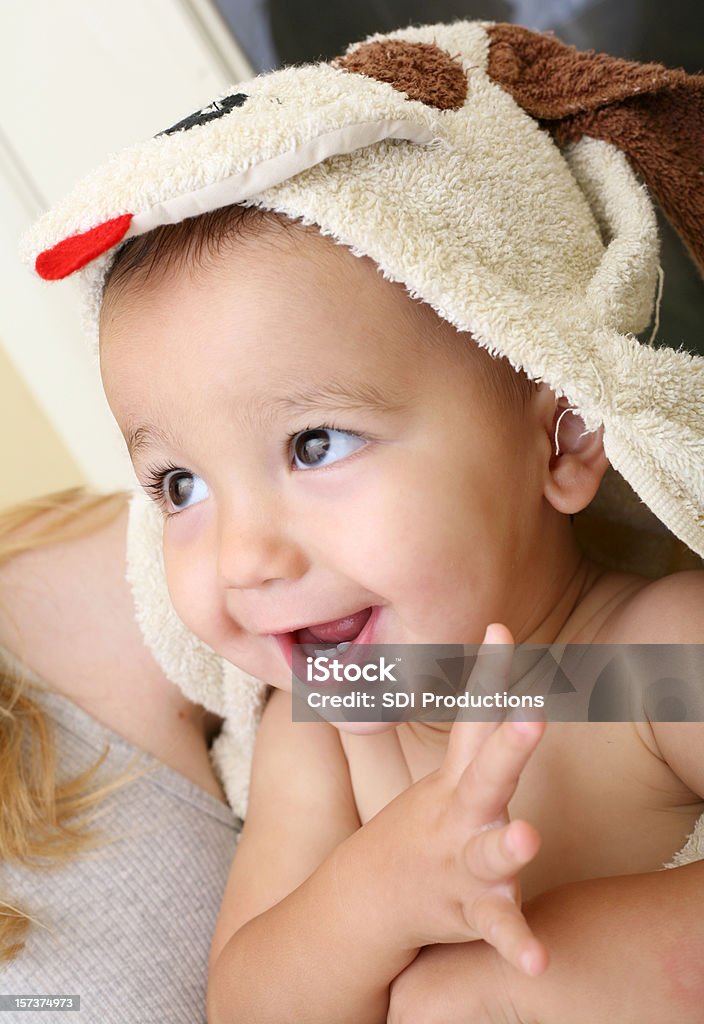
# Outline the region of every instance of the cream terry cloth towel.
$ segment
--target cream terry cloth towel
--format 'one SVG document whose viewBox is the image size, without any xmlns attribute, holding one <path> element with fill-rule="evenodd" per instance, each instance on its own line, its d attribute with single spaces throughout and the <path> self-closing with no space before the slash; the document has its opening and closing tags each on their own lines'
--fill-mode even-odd
<svg viewBox="0 0 704 1024">
<path fill-rule="evenodd" d="M 548 36 L 507 25 L 464 21 L 410 28 L 353 45 L 336 61 L 287 68 L 257 77 L 153 138 L 119 153 L 41 219 L 25 239 L 24 255 L 40 275 L 53 280 L 78 270 L 87 289 L 90 329 L 95 339 L 104 279 L 121 244 L 148 230 L 233 203 L 261 206 L 319 228 L 355 253 L 373 258 L 388 279 L 398 282 L 473 340 L 568 398 L 591 432 L 603 425 L 605 450 L 610 462 L 662 522 L 692 550 L 704 556 L 704 359 L 682 351 L 644 346 L 634 337 L 650 320 L 658 274 L 658 240 L 653 207 L 633 168 L 641 173 L 697 260 L 704 262 L 704 77 L 577 51 Z"/>
</svg>

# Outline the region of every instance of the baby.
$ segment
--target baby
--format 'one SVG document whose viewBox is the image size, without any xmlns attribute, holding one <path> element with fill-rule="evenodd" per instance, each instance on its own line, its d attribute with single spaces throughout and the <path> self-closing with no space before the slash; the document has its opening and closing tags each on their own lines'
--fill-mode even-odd
<svg viewBox="0 0 704 1024">
<path fill-rule="evenodd" d="M 660 579 L 609 570 L 585 557 L 569 518 L 592 502 L 607 466 L 603 435 L 534 369 L 530 377 L 436 311 L 443 301 L 387 273 L 368 255 L 339 244 L 313 224 L 234 202 L 202 215 L 146 230 L 119 250 L 101 293 L 100 360 L 106 394 L 129 448 L 137 476 L 164 512 L 164 559 L 172 602 L 184 622 L 226 660 L 274 686 L 257 737 L 248 814 L 213 943 L 209 1001 L 210 1021 L 285 1022 L 559 1022 L 700 1020 L 704 978 L 701 955 L 702 863 L 661 872 L 704 811 L 704 729 L 701 724 L 562 722 L 544 731 L 540 723 L 384 723 L 373 729 L 291 721 L 291 647 L 301 641 L 484 645 L 475 670 L 496 691 L 521 682 L 511 675 L 511 644 L 701 643 L 704 573 L 695 570 Z M 513 287 L 531 276 L 549 275 L 541 263 L 506 270 Z M 432 262 L 429 281 L 455 270 Z M 218 105 L 202 115 L 199 130 L 221 114 Z M 593 293 L 595 304 L 609 284 L 606 278 Z M 398 233 L 409 211 L 399 209 Z"/>
<path fill-rule="evenodd" d="M 652 875 L 679 848 L 703 808 L 704 765 L 697 749 L 698 726 L 634 724 L 555 724 L 513 787 L 540 733 L 539 725 L 505 725 L 481 746 L 473 770 L 461 775 L 479 743 L 474 725 L 451 737 L 441 723 L 401 723 L 373 736 L 291 721 L 291 645 L 305 628 L 321 639 L 357 639 L 370 643 L 480 643 L 488 623 L 502 623 L 488 642 L 583 643 L 692 642 L 700 637 L 704 573 L 684 573 L 654 583 L 641 576 L 606 571 L 581 554 L 568 518 L 592 499 L 607 465 L 599 432 L 584 435 L 580 418 L 567 413 L 553 442 L 562 405 L 548 387 L 529 383 L 381 276 L 370 259 L 354 257 L 315 231 L 236 207 L 137 239 L 117 260 L 106 287 L 101 328 L 101 367 L 109 403 L 131 447 L 136 473 L 165 512 L 164 557 L 172 601 L 184 622 L 225 658 L 277 687 L 266 708 L 257 741 L 248 814 L 212 950 L 211 1020 L 383 1021 L 389 985 L 425 946 L 485 937 L 530 974 L 544 969 L 544 952 L 519 918 L 511 882 L 537 849 L 536 833 L 522 822 L 489 831 L 506 814 L 533 822 L 543 840 L 542 852 L 521 874 L 527 900 L 565 883 L 581 883 L 554 895 L 561 907 L 555 924 L 548 896 L 538 903 L 536 926 L 557 959 L 552 995 L 565 977 L 563 935 L 603 901 L 608 905 L 610 934 L 601 928 L 598 956 L 638 932 L 647 949 L 648 899 L 673 900 L 673 921 L 680 906 L 669 875 Z M 448 1020 L 445 985 L 427 980 L 437 1019 Z M 623 998 L 624 976 L 595 1020 L 606 1019 Z M 531 992 L 515 973 L 505 974 L 507 991 Z M 587 1015 L 604 997 L 589 986 Z M 458 971 L 470 995 L 477 979 Z M 661 954 L 672 958 L 677 945 L 674 935 Z"/>
</svg>

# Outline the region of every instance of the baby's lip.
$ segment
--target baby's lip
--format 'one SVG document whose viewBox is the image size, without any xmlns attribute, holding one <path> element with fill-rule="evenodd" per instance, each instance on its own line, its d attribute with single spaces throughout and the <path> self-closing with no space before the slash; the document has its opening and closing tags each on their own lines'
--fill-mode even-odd
<svg viewBox="0 0 704 1024">
<path fill-rule="evenodd" d="M 368 607 L 358 612 L 297 630 L 298 642 L 304 644 L 326 643 L 333 644 L 355 641 L 364 628 L 372 613 L 372 609 Z"/>
<path fill-rule="evenodd" d="M 288 635 L 294 638 L 295 642 L 329 642 L 334 643 L 340 641 L 333 639 L 323 641 L 322 636 L 326 633 L 332 637 L 338 624 L 349 622 L 349 632 L 353 631 L 355 626 L 359 626 L 356 630 L 356 636 L 363 630 L 374 610 L 373 606 L 367 606 L 356 611 L 345 613 L 339 617 L 316 622 L 305 622 L 285 628 L 280 628 L 263 632 L 259 635 L 271 635 L 275 637 Z M 308 641 L 297 641 L 294 637 L 300 632 L 311 629 L 317 632 L 321 630 L 321 636 L 318 640 L 312 639 Z"/>
</svg>

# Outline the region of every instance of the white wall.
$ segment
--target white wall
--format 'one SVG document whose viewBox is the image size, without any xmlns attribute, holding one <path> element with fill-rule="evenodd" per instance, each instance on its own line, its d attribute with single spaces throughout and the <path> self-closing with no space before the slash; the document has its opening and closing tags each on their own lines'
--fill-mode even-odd
<svg viewBox="0 0 704 1024">
<path fill-rule="evenodd" d="M 70 280 L 49 285 L 36 279 L 17 257 L 17 239 L 33 220 L 111 151 L 152 135 L 208 102 L 228 85 L 251 76 L 251 68 L 207 0 L 4 0 L 0 6 L 0 285 L 0 345 L 75 466 L 88 484 L 104 491 L 130 484 L 132 474 L 100 387 L 96 362 L 82 336 L 77 289 Z M 39 493 L 47 488 L 39 478 L 24 487 L 24 493 Z M 12 387 L 11 374 L 5 374 L 4 387 Z M 13 498 L 0 493 L 0 505 Z"/>
</svg>

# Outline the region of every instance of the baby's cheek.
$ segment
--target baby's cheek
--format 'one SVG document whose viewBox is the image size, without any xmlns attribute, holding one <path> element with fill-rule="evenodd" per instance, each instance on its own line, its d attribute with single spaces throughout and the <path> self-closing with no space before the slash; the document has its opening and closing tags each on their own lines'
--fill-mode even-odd
<svg viewBox="0 0 704 1024">
<path fill-rule="evenodd" d="M 222 597 L 219 593 L 214 565 L 198 531 L 198 524 L 191 521 L 196 516 L 180 513 L 165 521 L 163 551 L 165 572 L 170 598 L 178 616 L 194 634 L 212 646 L 214 635 L 223 621 Z"/>
</svg>

